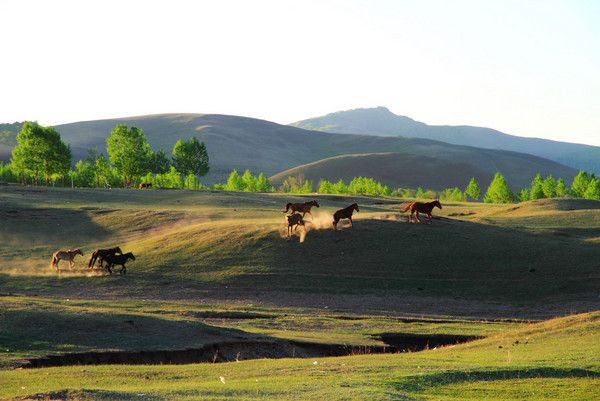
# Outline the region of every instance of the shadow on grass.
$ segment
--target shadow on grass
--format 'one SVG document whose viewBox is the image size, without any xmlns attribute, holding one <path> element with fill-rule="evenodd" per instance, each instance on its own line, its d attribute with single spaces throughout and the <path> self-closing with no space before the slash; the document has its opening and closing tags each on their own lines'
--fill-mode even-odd
<svg viewBox="0 0 600 401">
<path fill-rule="evenodd" d="M 548 379 L 552 378 L 556 379 L 581 378 L 600 378 L 600 372 L 585 369 L 573 368 L 549 368 L 518 369 L 483 371 L 453 371 L 420 376 L 412 376 L 395 385 L 398 391 L 419 392 L 424 391 L 431 387 L 448 385 L 465 382 L 494 381 L 499 380 L 532 379 Z"/>
<path fill-rule="evenodd" d="M 40 400 L 38 401 L 55 400 L 71 400 L 94 401 L 130 400 L 138 400 L 142 399 L 147 400 L 162 400 L 163 398 L 155 395 L 149 396 L 145 394 L 137 393 L 122 392 L 91 389 L 79 389 L 75 390 L 71 389 L 65 389 L 43 393 L 39 393 L 19 398 L 19 400 L 27 401 Z"/>
</svg>

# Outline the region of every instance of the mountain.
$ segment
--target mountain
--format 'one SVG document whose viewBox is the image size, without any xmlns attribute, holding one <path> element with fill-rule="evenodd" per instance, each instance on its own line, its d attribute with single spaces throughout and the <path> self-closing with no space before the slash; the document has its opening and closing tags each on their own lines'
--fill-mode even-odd
<svg viewBox="0 0 600 401">
<path fill-rule="evenodd" d="M 416 138 L 390 137 L 336 134 L 307 130 L 257 119 L 235 116 L 212 114 L 163 114 L 81 122 L 54 126 L 72 148 L 74 161 L 86 157 L 88 148 L 96 147 L 100 151 L 105 151 L 106 138 L 116 124 L 134 125 L 142 129 L 153 150 L 163 149 L 169 154 L 176 140 L 195 136 L 205 143 L 209 152 L 211 171 L 204 181 L 208 183 L 225 180 L 232 167 L 241 170 L 248 168 L 255 172 L 262 171 L 269 176 L 294 167 L 330 157 L 348 154 L 392 152 L 408 155 L 421 156 L 453 162 L 468 161 L 479 166 L 484 171 L 501 170 L 512 184 L 522 186 L 529 182 L 535 172 L 568 178 L 574 177 L 575 171 L 557 163 L 534 156 L 504 151 L 481 149 Z M 421 167 L 417 164 L 404 171 L 409 176 L 412 171 Z M 423 186 L 432 186 L 427 182 L 421 182 Z"/>
<path fill-rule="evenodd" d="M 525 158 L 520 153 L 497 153 L 497 151 L 472 148 L 454 149 L 450 147 L 445 154 L 438 154 L 434 157 L 419 154 L 401 153 L 383 153 L 351 154 L 332 157 L 295 167 L 272 176 L 270 180 L 272 184 L 278 185 L 289 176 L 299 177 L 311 180 L 315 186 L 322 178 L 334 182 L 341 178 L 347 183 L 354 177 L 361 176 L 372 177 L 378 181 L 393 188 L 416 188 L 420 186 L 439 191 L 445 188 L 457 186 L 464 189 L 471 177 L 475 177 L 484 191 L 496 171 L 501 171 L 507 178 L 509 185 L 515 190 L 529 186 L 532 178 L 540 169 L 552 170 L 555 177 L 564 177 L 567 182 L 572 178 L 575 170 L 565 166 L 557 170 L 555 163 L 545 159 L 534 160 Z"/>
<path fill-rule="evenodd" d="M 541 139 L 520 137 L 507 134 L 488 128 L 469 126 L 445 126 L 429 125 L 393 113 L 385 107 L 365 108 L 336 112 L 320 117 L 299 121 L 290 125 L 297 127 L 312 130 L 337 133 L 375 135 L 386 136 L 399 136 L 430 139 L 454 144 L 527 153 L 552 160 L 577 169 L 583 169 L 600 173 L 600 147 Z"/>
</svg>

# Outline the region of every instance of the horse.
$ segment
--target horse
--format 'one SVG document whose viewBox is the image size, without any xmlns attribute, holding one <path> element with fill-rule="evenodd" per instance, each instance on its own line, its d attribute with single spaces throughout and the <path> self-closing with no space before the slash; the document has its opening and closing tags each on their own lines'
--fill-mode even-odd
<svg viewBox="0 0 600 401">
<path fill-rule="evenodd" d="M 152 183 L 144 182 L 143 182 L 139 184 L 139 188 L 140 190 L 144 189 L 148 189 L 152 187 Z"/>
<path fill-rule="evenodd" d="M 293 213 L 299 212 L 302 213 L 302 217 L 304 217 L 306 213 L 310 214 L 312 218 L 311 208 L 314 206 L 319 207 L 319 205 L 316 200 L 313 200 L 309 202 L 299 203 L 287 203 L 286 205 L 286 209 L 282 212 L 287 214 L 289 210 Z"/>
<path fill-rule="evenodd" d="M 416 214 L 415 218 L 417 222 L 420 222 L 419 213 L 425 213 L 428 218 L 428 222 L 431 223 L 432 219 L 432 211 L 434 207 L 439 207 L 437 208 L 442 209 L 442 205 L 440 204 L 439 200 L 435 200 L 430 202 L 412 202 L 407 205 L 401 212 L 405 212 L 409 210 L 411 211 L 411 215 L 409 217 L 409 222 L 412 223 L 413 221 L 413 214 L 417 213 Z"/>
<path fill-rule="evenodd" d="M 125 264 L 129 259 L 136 260 L 135 256 L 130 252 L 129 252 L 125 254 L 116 255 L 118 254 L 112 255 L 107 255 L 105 259 L 107 263 L 106 267 L 109 273 L 112 274 L 112 267 L 115 265 L 121 265 L 122 267 L 119 274 L 126 274 L 126 268 Z"/>
<path fill-rule="evenodd" d="M 50 267 L 54 269 L 58 272 L 59 270 L 59 264 L 60 260 L 68 260 L 70 264 L 69 267 L 71 270 L 74 265 L 74 259 L 77 254 L 83 256 L 83 252 L 79 249 L 70 250 L 64 251 L 60 250 L 53 253 L 51 262 Z"/>
<path fill-rule="evenodd" d="M 99 249 L 93 252 L 88 264 L 88 268 L 92 268 L 98 259 L 100 267 L 103 267 L 104 259 L 109 255 L 114 255 L 117 253 L 121 254 L 123 253 L 120 247 L 116 247 L 108 249 Z"/>
<path fill-rule="evenodd" d="M 305 227 L 305 221 L 303 220 L 303 216 L 298 213 L 294 213 L 294 214 L 287 216 L 288 224 L 287 231 L 287 235 L 288 239 L 290 237 L 292 232 L 292 228 L 294 228 L 293 232 L 297 230 L 298 226 L 302 226 Z"/>
<path fill-rule="evenodd" d="M 337 226 L 339 221 L 342 219 L 347 219 L 351 222 L 351 227 L 353 227 L 352 215 L 355 209 L 359 213 L 359 209 L 357 203 L 353 203 L 353 204 L 345 208 L 339 210 L 334 213 L 333 218 L 334 216 L 333 224 L 334 230 L 337 230 Z"/>
</svg>

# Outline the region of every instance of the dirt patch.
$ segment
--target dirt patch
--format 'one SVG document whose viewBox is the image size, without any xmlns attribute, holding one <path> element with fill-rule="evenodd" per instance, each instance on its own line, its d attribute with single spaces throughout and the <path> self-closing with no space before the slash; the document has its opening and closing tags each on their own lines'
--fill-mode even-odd
<svg viewBox="0 0 600 401">
<path fill-rule="evenodd" d="M 412 352 L 435 348 L 443 346 L 463 343 L 483 338 L 478 336 L 439 334 L 423 334 L 401 333 L 383 333 L 376 336 L 379 339 L 400 352 Z"/>
</svg>

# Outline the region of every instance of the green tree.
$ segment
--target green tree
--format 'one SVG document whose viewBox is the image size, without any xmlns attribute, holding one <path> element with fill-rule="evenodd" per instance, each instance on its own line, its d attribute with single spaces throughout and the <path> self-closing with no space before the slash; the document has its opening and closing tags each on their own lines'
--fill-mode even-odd
<svg viewBox="0 0 600 401">
<path fill-rule="evenodd" d="M 592 177 L 588 184 L 583 196 L 586 199 L 596 200 L 600 200 L 600 181 L 598 178 Z"/>
<path fill-rule="evenodd" d="M 252 175 L 249 169 L 246 169 L 241 179 L 243 184 L 243 190 L 246 192 L 256 192 L 257 190 L 256 182 L 256 178 Z"/>
<path fill-rule="evenodd" d="M 73 185 L 77 187 L 92 187 L 94 184 L 94 165 L 89 161 L 80 160 L 75 164 L 75 169 L 70 171 L 69 174 L 71 177 Z"/>
<path fill-rule="evenodd" d="M 530 195 L 530 199 L 533 200 L 545 198 L 544 188 L 543 187 L 544 181 L 541 175 L 541 174 L 538 173 L 534 178 L 531 184 Z"/>
<path fill-rule="evenodd" d="M 94 162 L 94 179 L 96 187 L 103 187 L 109 185 L 109 180 L 111 173 L 111 168 L 109 163 L 105 156 L 102 154 L 96 158 Z"/>
<path fill-rule="evenodd" d="M 307 180 L 305 180 L 303 184 L 299 189 L 299 193 L 305 194 L 312 193 L 313 191 L 312 185 L 311 181 Z"/>
<path fill-rule="evenodd" d="M 67 174 L 70 168 L 71 158 L 71 148 L 62 141 L 59 133 L 53 127 L 44 127 L 34 122 L 25 122 L 22 126 L 21 130 L 17 135 L 17 143 L 12 152 L 11 165 L 14 172 L 20 175 L 32 177 L 36 184 L 43 177 L 47 186 L 52 175 L 59 174 Z"/>
<path fill-rule="evenodd" d="M 150 162 L 150 171 L 156 174 L 162 174 L 166 173 L 170 170 L 171 164 L 170 160 L 167 157 L 165 153 L 161 148 L 157 152 L 152 155 Z"/>
<path fill-rule="evenodd" d="M 256 180 L 256 191 L 265 193 L 270 192 L 272 192 L 272 187 L 269 181 L 263 172 L 261 172 Z"/>
<path fill-rule="evenodd" d="M 488 188 L 484 197 L 484 203 L 508 203 L 512 202 L 513 198 L 512 194 L 504 176 L 498 172 L 497 172 L 494 177 Z"/>
<path fill-rule="evenodd" d="M 588 175 L 585 171 L 581 170 L 575 177 L 571 186 L 571 192 L 572 196 L 580 198 L 584 197 L 584 195 L 587 189 L 588 185 L 590 181 L 590 177 Z"/>
<path fill-rule="evenodd" d="M 525 202 L 529 200 L 530 200 L 530 196 L 529 189 L 525 188 L 519 192 L 517 197 L 519 202 Z"/>
<path fill-rule="evenodd" d="M 563 197 L 567 196 L 569 191 L 564 182 L 562 178 L 559 178 L 556 183 L 556 196 L 559 197 Z"/>
<path fill-rule="evenodd" d="M 416 191 L 414 196 L 416 197 L 414 198 L 420 199 L 424 198 L 424 194 L 425 194 L 422 187 L 419 186 Z"/>
<path fill-rule="evenodd" d="M 469 196 L 471 199 L 475 200 L 479 200 L 481 194 L 479 185 L 473 176 L 469 182 L 465 190 L 465 194 Z"/>
<path fill-rule="evenodd" d="M 344 194 L 348 193 L 348 190 L 346 185 L 343 179 L 340 178 L 332 187 L 332 192 L 335 194 Z"/>
<path fill-rule="evenodd" d="M 135 176 L 140 176 L 148 172 L 150 163 L 153 154 L 149 146 L 141 129 L 134 127 L 129 128 L 125 125 L 120 124 L 111 130 L 111 134 L 107 139 L 107 150 L 111 163 L 113 163 L 122 176 L 124 186 L 129 188 Z"/>
<path fill-rule="evenodd" d="M 225 190 L 232 191 L 239 191 L 243 190 L 243 183 L 241 178 L 239 174 L 235 168 L 230 174 L 228 178 L 227 182 L 225 186 Z"/>
<path fill-rule="evenodd" d="M 198 141 L 194 136 L 187 141 L 178 140 L 173 147 L 172 154 L 173 164 L 177 171 L 178 171 L 183 175 L 193 174 L 199 177 L 206 175 L 209 171 L 209 159 L 206 147 L 204 143 Z"/>
<path fill-rule="evenodd" d="M 542 186 L 545 198 L 552 198 L 556 197 L 556 183 L 552 175 L 549 175 L 543 182 Z"/>
</svg>

